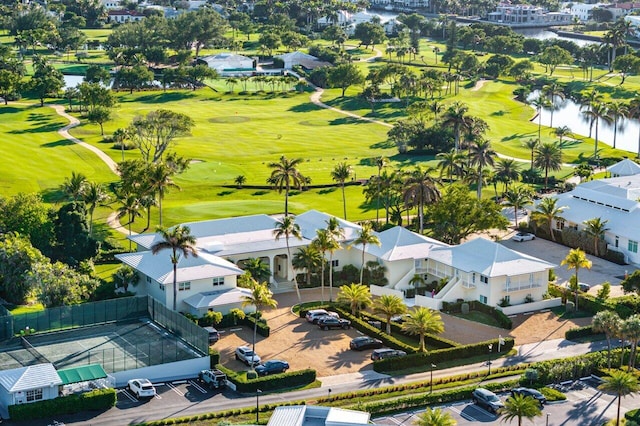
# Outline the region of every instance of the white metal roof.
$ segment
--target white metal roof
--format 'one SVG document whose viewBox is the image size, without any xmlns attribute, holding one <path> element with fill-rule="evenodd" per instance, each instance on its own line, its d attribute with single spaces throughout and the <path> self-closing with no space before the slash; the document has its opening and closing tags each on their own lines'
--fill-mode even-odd
<svg viewBox="0 0 640 426">
<path fill-rule="evenodd" d="M 233 289 L 217 291 L 205 292 L 196 294 L 184 299 L 185 303 L 197 309 L 203 308 L 216 307 L 227 305 L 242 303 L 244 301 L 243 296 L 250 296 L 251 292 L 250 290 L 238 287 Z"/>
<path fill-rule="evenodd" d="M 625 176 L 635 175 L 640 173 L 640 165 L 633 161 L 629 159 L 623 159 L 623 160 L 606 168 L 608 172 L 609 171 L 612 175 Z"/>
<path fill-rule="evenodd" d="M 284 406 L 276 407 L 268 423 L 268 426 L 346 426 L 365 425 L 369 424 L 370 413 L 352 410 L 348 410 L 334 407 L 312 406 L 303 406 Z"/>
<path fill-rule="evenodd" d="M 0 371 L 0 385 L 10 393 L 25 391 L 52 386 L 57 386 L 63 383 L 52 363 L 45 363 L 8 370 Z"/>
<path fill-rule="evenodd" d="M 234 264 L 217 256 L 212 255 L 198 250 L 198 257 L 191 256 L 187 257 L 181 255 L 177 266 L 177 274 L 178 282 L 184 282 L 215 277 L 222 277 L 234 275 L 240 275 L 244 272 Z M 165 284 L 173 284 L 173 265 L 170 260 L 171 253 L 171 249 L 165 249 L 154 255 L 150 251 L 127 253 L 116 255 L 117 259 L 148 276 L 160 283 Z"/>
<path fill-rule="evenodd" d="M 306 238 L 311 240 L 316 237 L 316 230 L 326 228 L 329 220 L 334 216 L 315 210 L 311 210 L 296 216 L 295 221 L 300 227 L 302 235 Z M 344 230 L 344 241 L 350 241 L 356 239 L 361 226 L 354 223 L 336 217 L 340 225 Z"/>
<path fill-rule="evenodd" d="M 500 244 L 483 238 L 478 238 L 456 246 L 434 248 L 430 253 L 429 258 L 461 270 L 469 272 L 476 272 L 489 277 L 506 276 L 511 276 L 543 271 L 556 266 L 548 262 L 510 249 Z"/>
<path fill-rule="evenodd" d="M 377 234 L 382 246 L 372 245 L 366 245 L 366 252 L 381 259 L 390 261 L 406 259 L 416 259 L 427 258 L 434 247 L 448 247 L 447 244 L 431 238 L 417 234 L 399 226 L 397 226 L 386 230 Z"/>
</svg>

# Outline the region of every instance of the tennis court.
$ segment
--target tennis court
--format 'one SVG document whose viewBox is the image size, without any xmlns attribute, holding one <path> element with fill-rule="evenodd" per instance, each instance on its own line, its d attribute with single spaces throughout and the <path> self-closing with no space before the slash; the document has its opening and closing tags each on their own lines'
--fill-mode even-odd
<svg viewBox="0 0 640 426">
<path fill-rule="evenodd" d="M 202 355 L 173 334 L 148 319 L 127 322 L 111 323 L 62 331 L 33 335 L 15 339 L 0 348 L 0 370 L 47 362 L 51 362 L 59 369 L 99 363 L 107 373 L 111 373 L 154 365 L 201 357 Z"/>
</svg>

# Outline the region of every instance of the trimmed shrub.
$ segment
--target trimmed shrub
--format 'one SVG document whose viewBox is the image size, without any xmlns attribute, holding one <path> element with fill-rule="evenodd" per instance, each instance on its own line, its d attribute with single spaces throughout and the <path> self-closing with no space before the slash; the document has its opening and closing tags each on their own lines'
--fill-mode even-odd
<svg viewBox="0 0 640 426">
<path fill-rule="evenodd" d="M 214 369 L 216 365 L 220 363 L 220 354 L 217 350 L 210 347 L 209 349 L 210 363 L 210 368 Z"/>
<path fill-rule="evenodd" d="M 239 373 L 219 365 L 215 367 L 226 373 L 228 380 L 234 383 L 238 392 L 243 393 L 254 393 L 259 389 L 262 391 L 270 391 L 297 387 L 306 385 L 316 380 L 316 371 L 312 369 L 308 369 L 277 374 L 252 379 L 248 379 Z"/>
<path fill-rule="evenodd" d="M 50 418 L 55 415 L 70 414 L 88 410 L 92 411 L 99 410 L 105 410 L 115 406 L 117 398 L 115 389 L 100 389 L 80 394 L 73 394 L 68 396 L 26 404 L 14 405 L 9 406 L 9 413 L 12 420 L 19 421 L 33 420 L 43 418 Z"/>
<path fill-rule="evenodd" d="M 264 337 L 269 337 L 270 333 L 270 328 L 264 319 L 257 319 L 257 333 Z M 247 315 L 244 319 L 238 320 L 238 324 L 245 325 L 253 329 L 256 319 L 251 315 Z"/>
<path fill-rule="evenodd" d="M 472 300 L 470 301 L 465 301 L 453 303 L 443 302 L 442 311 L 446 312 L 461 313 L 463 303 L 468 303 L 470 311 L 478 311 L 489 315 L 497 321 L 501 327 L 510 330 L 512 327 L 512 321 L 500 310 L 477 301 Z"/>
<path fill-rule="evenodd" d="M 597 334 L 599 333 L 594 333 L 591 325 L 579 327 L 569 329 L 565 333 L 565 339 L 569 340 L 586 337 Z"/>
<path fill-rule="evenodd" d="M 563 401 L 567 399 L 566 395 L 563 393 L 555 389 L 547 387 L 544 387 L 539 389 L 539 390 L 546 398 L 548 402 L 561 401 Z"/>
</svg>

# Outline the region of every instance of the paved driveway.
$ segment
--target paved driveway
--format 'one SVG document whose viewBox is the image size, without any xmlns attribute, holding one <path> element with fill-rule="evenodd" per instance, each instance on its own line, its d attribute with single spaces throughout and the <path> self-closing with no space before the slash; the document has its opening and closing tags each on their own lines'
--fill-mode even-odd
<svg viewBox="0 0 640 426">
<path fill-rule="evenodd" d="M 504 246 L 518 251 L 550 262 L 556 265 L 555 270 L 559 283 L 563 283 L 569 280 L 570 276 L 573 275 L 573 270 L 569 270 L 566 266 L 560 266 L 561 261 L 565 258 L 569 251 L 568 247 L 544 239 L 536 238 L 535 240 L 523 242 L 515 242 L 509 239 L 501 241 Z M 590 270 L 584 269 L 579 270 L 579 281 L 591 285 L 590 293 L 595 294 L 603 282 L 608 281 L 611 283 L 611 296 L 621 296 L 623 293 L 620 283 L 626 272 L 631 273 L 636 269 L 633 265 L 619 265 L 591 255 L 587 255 L 588 259 L 592 261 L 593 265 Z"/>
</svg>

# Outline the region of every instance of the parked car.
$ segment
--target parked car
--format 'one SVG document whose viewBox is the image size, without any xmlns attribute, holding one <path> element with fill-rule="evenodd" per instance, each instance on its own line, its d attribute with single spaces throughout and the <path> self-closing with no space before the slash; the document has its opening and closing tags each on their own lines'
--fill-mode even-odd
<svg viewBox="0 0 640 426">
<path fill-rule="evenodd" d="M 588 292 L 590 289 L 591 288 L 590 285 L 585 283 L 580 282 L 579 281 L 578 286 L 580 290 L 580 291 L 584 292 Z"/>
<path fill-rule="evenodd" d="M 390 318 L 390 319 L 392 322 L 403 323 L 409 316 L 410 318 L 410 314 L 406 313 L 405 314 L 395 315 Z"/>
<path fill-rule="evenodd" d="M 542 393 L 537 390 L 529 388 L 520 387 L 511 390 L 511 395 L 513 396 L 518 395 L 522 395 L 526 397 L 531 397 L 535 399 L 539 402 L 542 407 L 546 402 L 546 397 Z"/>
<path fill-rule="evenodd" d="M 383 346 L 383 342 L 381 340 L 367 336 L 361 336 L 355 338 L 351 340 L 350 345 L 350 350 L 356 350 L 360 351 L 360 350 L 381 348 Z"/>
<path fill-rule="evenodd" d="M 535 235 L 530 233 L 522 232 L 517 232 L 512 238 L 513 241 L 520 242 L 526 241 L 535 240 Z"/>
<path fill-rule="evenodd" d="M 147 379 L 141 378 L 139 379 L 133 379 L 129 380 L 127 386 L 128 390 L 134 394 L 138 399 L 143 398 L 153 398 L 156 394 L 156 390 L 152 383 Z"/>
<path fill-rule="evenodd" d="M 327 317 L 319 320 L 317 324 L 320 328 L 324 330 L 328 330 L 332 328 L 339 328 L 346 329 L 350 328 L 351 321 L 344 319 L 331 317 Z"/>
<path fill-rule="evenodd" d="M 212 389 L 217 389 L 221 388 L 226 387 L 227 383 L 227 378 L 226 374 L 221 371 L 217 369 L 212 369 L 208 370 L 201 370 L 198 376 L 199 380 L 207 385 Z"/>
<path fill-rule="evenodd" d="M 407 355 L 406 351 L 392 349 L 388 348 L 381 349 L 377 349 L 373 351 L 370 357 L 372 361 L 374 361 L 389 358 L 402 357 Z"/>
<path fill-rule="evenodd" d="M 243 362 L 247 365 L 250 366 L 259 364 L 261 362 L 261 358 L 256 354 L 247 346 L 241 346 L 236 349 L 235 354 L 235 359 Z"/>
<path fill-rule="evenodd" d="M 307 312 L 306 316 L 306 320 L 316 325 L 319 320 L 328 317 L 340 318 L 338 314 L 334 312 L 329 312 L 323 309 L 315 309 Z"/>
<path fill-rule="evenodd" d="M 204 329 L 208 332 L 209 338 L 209 343 L 214 343 L 218 341 L 220 339 L 220 335 L 218 331 L 213 327 L 204 327 Z"/>
<path fill-rule="evenodd" d="M 280 360 L 269 360 L 262 364 L 256 366 L 255 369 L 256 373 L 261 376 L 277 373 L 284 373 L 289 367 L 288 362 Z"/>
<path fill-rule="evenodd" d="M 484 388 L 478 388 L 473 391 L 472 395 L 472 399 L 474 403 L 483 407 L 492 413 L 498 413 L 504 406 L 504 405 L 498 396 L 494 393 Z"/>
</svg>

